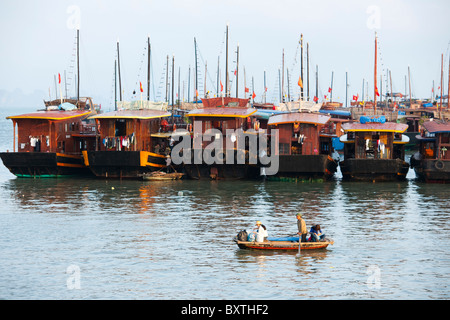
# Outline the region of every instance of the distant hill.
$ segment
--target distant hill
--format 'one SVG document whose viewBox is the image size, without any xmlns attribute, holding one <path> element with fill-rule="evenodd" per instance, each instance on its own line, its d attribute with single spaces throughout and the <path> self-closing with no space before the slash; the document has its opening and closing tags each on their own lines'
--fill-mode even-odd
<svg viewBox="0 0 450 320">
<path fill-rule="evenodd" d="M 13 92 L 1 89 L 0 90 L 0 108 L 29 108 L 34 110 L 39 108 L 44 107 L 44 99 L 48 99 L 48 93 L 46 94 L 42 91 L 37 90 L 30 94 L 25 93 L 20 89 L 15 89 Z"/>
</svg>

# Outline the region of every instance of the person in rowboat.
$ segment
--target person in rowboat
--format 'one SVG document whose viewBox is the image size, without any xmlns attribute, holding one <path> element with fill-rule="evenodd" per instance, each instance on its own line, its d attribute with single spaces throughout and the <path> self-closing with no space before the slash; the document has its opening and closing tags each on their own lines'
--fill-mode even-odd
<svg viewBox="0 0 450 320">
<path fill-rule="evenodd" d="M 324 239 L 325 238 L 325 234 L 323 234 L 321 230 L 320 225 L 317 224 L 312 226 L 310 232 L 311 236 L 311 240 L 310 241 L 314 242 L 318 242 Z"/>
<path fill-rule="evenodd" d="M 297 213 L 296 218 L 297 216 L 297 223 L 298 229 L 299 241 L 304 242 L 308 241 L 307 240 L 306 238 L 307 234 L 306 224 L 302 217 L 301 213 Z"/>
<path fill-rule="evenodd" d="M 256 239 L 256 242 L 262 242 L 267 241 L 268 235 L 268 233 L 266 227 L 263 225 L 262 225 L 261 221 L 257 221 L 256 224 L 256 228 L 253 229 L 256 231 L 254 231 Z"/>
</svg>

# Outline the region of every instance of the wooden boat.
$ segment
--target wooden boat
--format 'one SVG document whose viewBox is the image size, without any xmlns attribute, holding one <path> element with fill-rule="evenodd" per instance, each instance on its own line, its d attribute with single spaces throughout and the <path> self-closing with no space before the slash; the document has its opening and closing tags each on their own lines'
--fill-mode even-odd
<svg viewBox="0 0 450 320">
<path fill-rule="evenodd" d="M 410 160 L 410 165 L 414 170 L 418 179 L 426 182 L 439 183 L 450 183 L 450 150 L 450 122 L 442 120 L 434 120 L 423 123 L 423 132 L 419 135 L 416 136 L 419 143 L 419 151 L 412 156 Z"/>
<path fill-rule="evenodd" d="M 279 166 L 278 173 L 273 176 L 269 176 L 269 179 L 281 179 L 285 178 L 306 179 L 318 179 L 327 180 L 331 178 L 337 170 L 338 161 L 330 157 L 333 151 L 332 144 L 332 139 L 335 135 L 330 129 L 330 123 L 331 116 L 319 113 L 301 112 L 293 112 L 274 115 L 269 118 L 268 125 L 269 128 L 279 130 L 279 142 L 277 150 L 271 150 L 278 154 L 279 160 Z"/>
<path fill-rule="evenodd" d="M 6 117 L 13 121 L 13 152 L 6 152 L 0 153 L 4 165 L 15 175 L 19 177 L 61 177 L 71 175 L 78 175 L 91 174 L 84 164 L 82 156 L 82 150 L 89 150 L 95 147 L 96 126 L 86 118 L 96 113 L 91 97 L 79 97 L 79 89 L 76 98 L 72 99 L 62 98 L 49 101 L 44 101 L 45 109 L 30 113 Z M 77 49 L 77 64 L 79 65 L 79 54 Z M 77 35 L 77 45 L 79 42 L 79 29 Z M 77 88 L 79 88 L 79 71 L 78 74 L 78 83 Z"/>
<path fill-rule="evenodd" d="M 97 150 L 83 151 L 84 160 L 86 164 L 95 176 L 103 178 L 119 178 L 140 179 L 144 174 L 160 170 L 167 167 L 165 150 L 168 145 L 167 140 L 165 146 L 155 153 L 154 147 L 157 141 L 150 134 L 160 131 L 162 119 L 171 116 L 169 112 L 161 110 L 156 110 L 147 109 L 143 110 L 126 110 L 114 111 L 93 116 L 90 118 L 96 121 L 99 132 L 97 138 Z"/>
<path fill-rule="evenodd" d="M 253 129 L 253 120 L 251 117 L 257 110 L 249 107 L 248 100 L 244 99 L 227 97 L 217 98 L 202 99 L 203 108 L 190 111 L 187 115 L 194 124 L 194 134 L 204 135 L 208 129 L 215 129 L 221 132 L 223 137 L 227 136 L 227 129 L 237 130 L 243 128 L 245 133 L 247 129 Z M 192 157 L 191 163 L 185 163 L 184 168 L 189 178 L 194 179 L 234 179 L 257 178 L 260 174 L 260 169 L 256 162 L 252 164 L 248 157 L 248 149 L 242 150 L 247 156 L 245 161 L 229 163 L 224 162 L 208 164 L 203 157 L 204 151 L 210 144 L 206 141 L 202 141 L 201 146 L 196 146 L 193 138 Z M 228 159 L 227 155 L 231 153 L 231 158 L 236 160 L 238 156 L 237 147 L 239 145 L 237 140 L 233 142 L 233 148 L 228 149 L 227 139 L 223 138 L 222 159 Z M 201 125 L 198 129 L 197 125 Z"/>
<path fill-rule="evenodd" d="M 183 173 L 174 172 L 172 173 L 168 173 L 160 171 L 156 171 L 151 173 L 145 174 L 142 176 L 143 180 L 156 181 L 176 180 L 182 179 L 185 174 Z"/>
<path fill-rule="evenodd" d="M 298 251 L 299 247 L 299 241 L 267 241 L 263 242 L 249 241 L 242 241 L 235 239 L 234 240 L 240 249 L 272 250 L 297 251 Z M 314 242 L 302 242 L 300 249 L 303 250 L 308 250 L 325 249 L 330 245 L 334 245 L 334 241 L 330 239 L 326 241 Z"/>
<path fill-rule="evenodd" d="M 344 143 L 344 160 L 339 163 L 344 180 L 367 181 L 387 181 L 404 180 L 409 169 L 409 164 L 404 160 L 405 156 L 405 146 L 409 141 L 409 137 L 401 134 L 407 129 L 408 125 L 396 123 L 384 122 L 384 117 L 374 118 L 365 118 L 361 117 L 361 122 L 347 123 L 341 127 L 347 133 L 340 137 L 340 141 Z"/>
<path fill-rule="evenodd" d="M 15 175 L 19 177 L 60 177 L 70 175 L 86 175 L 91 174 L 84 164 L 82 156 L 82 150 L 93 149 L 95 144 L 95 125 L 88 123 L 87 118 L 96 112 L 90 109 L 81 109 L 75 108 L 71 110 L 43 110 L 25 114 L 6 117 L 13 121 L 13 152 L 6 152 L 0 153 L 4 165 Z"/>
</svg>

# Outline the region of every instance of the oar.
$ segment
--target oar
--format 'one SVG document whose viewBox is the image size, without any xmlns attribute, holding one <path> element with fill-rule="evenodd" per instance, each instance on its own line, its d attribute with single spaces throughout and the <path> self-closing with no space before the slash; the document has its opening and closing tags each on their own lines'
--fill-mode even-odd
<svg viewBox="0 0 450 320">
<path fill-rule="evenodd" d="M 298 251 L 298 255 L 301 255 L 301 235 L 299 235 L 299 242 Z"/>
</svg>

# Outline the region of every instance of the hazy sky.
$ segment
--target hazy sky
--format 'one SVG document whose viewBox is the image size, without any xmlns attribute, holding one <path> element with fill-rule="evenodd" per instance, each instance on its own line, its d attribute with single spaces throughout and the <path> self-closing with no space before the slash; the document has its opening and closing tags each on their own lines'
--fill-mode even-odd
<svg viewBox="0 0 450 320">
<path fill-rule="evenodd" d="M 323 98 L 331 84 L 331 76 L 334 71 L 333 99 L 345 103 L 346 72 L 348 72 L 348 99 L 357 94 L 361 95 L 363 79 L 368 82 L 369 96 L 373 97 L 374 67 L 374 35 L 378 33 L 378 74 L 384 75 L 382 92 L 386 92 L 386 69 L 391 71 L 393 92 L 405 92 L 405 77 L 410 66 L 413 97 L 429 98 L 434 79 L 436 91 L 440 83 L 441 54 L 444 54 L 445 93 L 447 92 L 450 36 L 450 2 L 446 0 L 395 0 L 389 1 L 341 0 L 276 0 L 138 0 L 124 1 L 96 0 L 84 1 L 2 0 L 0 4 L 0 72 L 0 89 L 10 91 L 20 88 L 26 94 L 42 90 L 43 99 L 55 94 L 54 76 L 66 72 L 69 79 L 74 69 L 76 25 L 80 26 L 81 96 L 91 96 L 107 110 L 113 103 L 114 62 L 117 55 L 116 43 L 119 38 L 123 96 L 124 100 L 140 99 L 139 94 L 133 98 L 132 91 L 139 92 L 139 80 L 145 87 L 147 62 L 146 51 L 147 36 L 151 37 L 152 53 L 152 101 L 165 99 L 165 67 L 167 54 L 172 68 L 172 56 L 175 56 L 175 86 L 178 91 L 178 73 L 187 100 L 189 66 L 194 73 L 194 36 L 197 41 L 199 53 L 199 76 L 203 91 L 205 68 L 207 62 L 207 90 L 216 91 L 218 58 L 222 82 L 225 82 L 225 29 L 229 22 L 229 68 L 233 96 L 236 82 L 233 73 L 236 66 L 236 48 L 239 43 L 239 96 L 244 94 L 244 67 L 246 72 L 245 84 L 250 88 L 253 76 L 257 102 L 261 99 L 264 89 L 264 69 L 267 76 L 267 101 L 278 102 L 278 71 L 282 66 L 283 48 L 285 55 L 285 68 L 290 70 L 290 94 L 298 99 L 299 89 L 297 83 L 300 72 L 300 33 L 304 36 L 304 81 L 306 95 L 306 43 L 309 43 L 310 69 L 310 97 L 315 95 L 315 70 L 318 65 L 319 98 Z M 75 95 L 74 80 L 69 80 L 69 95 Z M 191 78 L 191 99 L 194 84 Z M 287 79 L 284 80 L 287 94 Z"/>
</svg>

